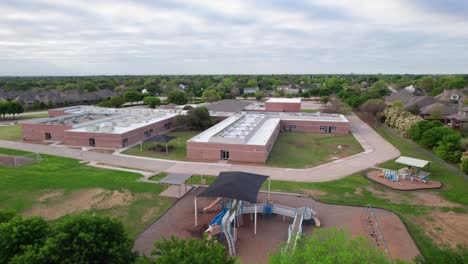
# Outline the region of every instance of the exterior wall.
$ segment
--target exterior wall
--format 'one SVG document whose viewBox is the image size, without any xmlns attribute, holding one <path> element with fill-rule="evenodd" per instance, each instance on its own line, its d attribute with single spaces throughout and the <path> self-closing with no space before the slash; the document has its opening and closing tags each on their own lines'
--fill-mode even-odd
<svg viewBox="0 0 468 264">
<path fill-rule="evenodd" d="M 246 162 L 265 163 L 272 148 L 280 132 L 279 125 L 278 125 L 265 146 L 261 145 L 226 144 L 218 143 L 196 142 L 187 141 L 187 159 L 192 160 L 221 160 L 221 150 L 229 151 L 229 161 Z"/>
<path fill-rule="evenodd" d="M 349 134 L 349 122 L 335 122 L 315 121 L 293 120 L 281 120 L 280 124 L 281 128 L 281 131 L 288 131 L 289 125 L 296 125 L 296 128 L 290 132 L 296 132 L 319 133 L 326 133 L 320 130 L 320 126 L 335 126 L 337 130 L 335 130 L 330 133 L 337 134 Z"/>
<path fill-rule="evenodd" d="M 270 112 L 301 112 L 301 103 L 290 103 L 270 102 L 266 102 L 265 105 L 265 111 Z"/>
<path fill-rule="evenodd" d="M 153 129 L 153 136 L 172 129 L 175 122 L 175 118 L 173 117 L 156 123 L 150 124 L 146 126 L 120 134 L 106 133 L 84 132 L 66 131 L 64 143 L 67 145 L 80 146 L 89 146 L 89 139 L 94 137 L 95 141 L 95 147 L 118 148 L 122 148 L 124 138 L 129 139 L 125 146 L 130 146 L 135 144 L 145 139 L 146 139 L 144 132 L 148 130 Z M 164 127 L 165 125 L 171 123 L 171 126 Z"/>
<path fill-rule="evenodd" d="M 40 124 L 21 124 L 22 132 L 22 136 L 23 140 L 36 141 L 40 141 L 45 140 L 45 133 L 51 133 L 51 140 L 56 141 L 64 141 L 65 130 L 71 129 L 73 127 L 71 126 L 58 124 L 54 125 Z"/>
<path fill-rule="evenodd" d="M 51 117 L 61 116 L 66 115 L 65 111 L 62 109 L 49 109 L 48 112 L 48 116 Z"/>
</svg>

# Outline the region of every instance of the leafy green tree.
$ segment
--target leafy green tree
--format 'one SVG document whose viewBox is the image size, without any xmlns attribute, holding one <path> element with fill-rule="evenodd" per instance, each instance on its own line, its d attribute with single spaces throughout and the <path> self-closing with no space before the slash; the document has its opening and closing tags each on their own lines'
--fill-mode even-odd
<svg viewBox="0 0 468 264">
<path fill-rule="evenodd" d="M 448 161 L 455 162 L 459 162 L 462 154 L 461 147 L 461 135 L 458 133 L 454 134 L 451 134 L 444 136 L 442 140 L 437 143 L 437 145 L 434 150 L 435 154 L 441 158 Z"/>
<path fill-rule="evenodd" d="M 16 215 L 15 211 L 8 209 L 2 209 L 4 210 L 0 210 L 0 224 L 3 223 L 7 222 L 14 218 Z"/>
<path fill-rule="evenodd" d="M 71 263 L 120 263 L 124 264 L 131 263 L 136 259 L 136 255 L 132 251 L 133 244 L 125 232 L 122 224 L 118 220 L 104 217 L 97 217 L 83 214 L 66 218 L 57 224 L 52 235 L 50 235 L 42 246 L 33 246 L 28 248 L 24 255 L 18 256 L 14 259 L 13 263 L 36 263 L 40 264 Z"/>
<path fill-rule="evenodd" d="M 386 105 L 385 106 L 385 101 L 381 99 L 369 99 L 360 106 L 361 111 L 368 113 L 375 116 L 377 113 L 381 112 L 385 109 Z"/>
<path fill-rule="evenodd" d="M 261 101 L 265 96 L 265 93 L 262 91 L 260 90 L 255 93 L 255 97 L 257 101 Z"/>
<path fill-rule="evenodd" d="M 143 99 L 144 104 L 151 108 L 154 108 L 160 105 L 161 104 L 161 100 L 157 97 L 153 96 L 148 96 Z"/>
<path fill-rule="evenodd" d="M 6 113 L 7 115 L 8 110 L 7 103 L 9 102 L 4 102 L 0 101 L 0 116 L 3 118 L 5 118 Z"/>
<path fill-rule="evenodd" d="M 132 103 L 132 104 L 141 100 L 143 96 L 140 92 L 134 91 L 128 91 L 124 93 L 124 97 L 126 101 Z"/>
<path fill-rule="evenodd" d="M 384 252 L 372 245 L 370 241 L 360 237 L 352 239 L 348 233 L 340 229 L 333 228 L 329 229 L 318 229 L 314 230 L 314 234 L 311 236 L 302 235 L 297 244 L 296 248 L 290 252 L 286 253 L 280 250 L 269 256 L 269 263 L 275 264 L 292 263 L 315 263 L 319 264 L 338 263 L 386 263 L 390 264 L 391 262 Z"/>
<path fill-rule="evenodd" d="M 170 240 L 164 238 L 160 241 L 155 242 L 155 248 L 151 254 L 158 257 L 154 260 L 156 264 L 168 264 L 179 263 L 183 264 L 187 263 L 194 264 L 234 264 L 237 260 L 229 255 L 225 247 L 214 240 L 210 240 L 205 237 L 203 240 L 193 238 L 186 240 L 181 239 L 171 236 Z"/>
<path fill-rule="evenodd" d="M 125 98 L 123 96 L 119 95 L 117 96 L 115 96 L 110 99 L 109 102 L 111 106 L 111 107 L 120 108 L 125 102 Z"/>
<path fill-rule="evenodd" d="M 324 105 L 326 105 L 329 101 L 329 96 L 323 96 L 321 97 L 320 98 L 320 102 Z"/>
<path fill-rule="evenodd" d="M 49 233 L 49 226 L 44 220 L 38 217 L 34 217 L 24 218 L 19 216 L 15 216 L 8 221 L 0 223 L 0 263 L 8 263 L 14 256 L 23 254 L 26 247 L 34 245 L 42 245 L 46 239 Z"/>
<path fill-rule="evenodd" d="M 8 114 L 12 114 L 13 115 L 13 119 L 15 119 L 17 114 L 23 113 L 24 111 L 23 105 L 21 103 L 14 101 L 9 101 L 11 102 L 6 102 L 7 112 Z"/>
<path fill-rule="evenodd" d="M 221 100 L 222 97 L 221 96 L 217 90 L 213 89 L 207 89 L 209 90 L 205 90 L 202 95 L 202 99 L 206 102 L 213 102 Z"/>
<path fill-rule="evenodd" d="M 205 107 L 196 107 L 198 108 L 193 108 L 189 110 L 188 109 L 187 117 L 185 120 L 190 128 L 194 130 L 204 130 L 208 128 L 213 125 L 213 121 L 211 117 L 207 108 Z"/>
<path fill-rule="evenodd" d="M 380 80 L 376 82 L 371 85 L 371 89 L 378 90 L 384 89 L 388 89 L 387 83 L 384 81 Z"/>
<path fill-rule="evenodd" d="M 396 100 L 392 102 L 392 107 L 403 107 L 404 106 L 402 102 L 400 100 Z"/>
<path fill-rule="evenodd" d="M 179 105 L 183 105 L 187 103 L 188 101 L 187 97 L 185 93 L 185 92 L 178 90 L 172 90 L 168 95 L 167 99 L 168 103 L 171 103 Z"/>
<path fill-rule="evenodd" d="M 258 85 L 258 84 L 257 80 L 253 79 L 249 79 L 247 83 L 246 82 L 246 87 L 257 87 Z"/>
<path fill-rule="evenodd" d="M 431 121 L 429 120 L 423 120 L 418 122 L 411 126 L 408 132 L 409 132 L 409 137 L 414 141 L 418 143 L 420 143 L 423 133 L 435 127 L 442 127 L 443 125 L 440 121 L 436 120 Z"/>
<path fill-rule="evenodd" d="M 433 78 L 429 76 L 427 76 L 420 78 L 417 82 L 417 87 L 423 90 L 428 92 L 432 91 L 432 90 L 435 86 L 435 82 Z"/>
<path fill-rule="evenodd" d="M 420 142 L 420 144 L 426 147 L 431 148 L 435 147 L 445 136 L 457 133 L 450 128 L 442 126 L 437 126 L 439 127 L 434 127 L 424 132 L 423 133 Z"/>
<path fill-rule="evenodd" d="M 96 85 L 92 82 L 88 82 L 90 81 L 86 82 L 83 85 L 83 89 L 88 92 L 92 92 L 97 91 L 97 89 Z"/>
</svg>

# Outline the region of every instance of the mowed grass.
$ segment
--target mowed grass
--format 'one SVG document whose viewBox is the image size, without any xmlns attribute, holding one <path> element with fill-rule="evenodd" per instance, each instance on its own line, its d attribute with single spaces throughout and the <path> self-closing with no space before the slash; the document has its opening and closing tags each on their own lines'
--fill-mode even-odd
<svg viewBox="0 0 468 264">
<path fill-rule="evenodd" d="M 77 160 L 53 156 L 42 155 L 44 161 L 20 167 L 12 167 L 0 166 L 0 208 L 10 208 L 20 213 L 24 213 L 32 207 L 42 203 L 38 198 L 45 193 L 56 191 L 63 191 L 64 195 L 56 199 L 50 204 L 67 206 L 67 199 L 68 195 L 78 191 L 94 189 L 98 188 L 107 190 L 129 192 L 134 199 L 112 207 L 96 208 L 84 211 L 101 215 L 105 215 L 120 218 L 130 235 L 134 237 L 142 231 L 168 208 L 174 201 L 169 198 L 157 196 L 165 187 L 155 184 L 136 182 L 141 175 L 133 173 L 95 168 L 81 164 Z M 0 153 L 14 155 L 23 155 L 28 153 L 6 149 L 0 149 Z"/>
<path fill-rule="evenodd" d="M 0 126 L 0 140 L 17 141 L 21 140 L 22 136 L 21 133 L 21 129 L 20 125 L 14 125 L 12 126 Z"/>
<path fill-rule="evenodd" d="M 167 155 L 165 151 L 162 152 L 157 149 L 155 150 L 150 150 L 150 148 L 160 145 L 165 148 L 165 143 L 158 143 L 152 142 L 144 143 L 141 152 L 140 145 L 137 145 L 121 153 L 124 154 L 138 156 L 148 157 L 162 159 L 178 160 L 185 161 L 186 159 L 186 141 L 198 134 L 200 132 L 190 131 L 176 131 L 167 133 L 168 135 L 177 137 L 168 143 L 168 147 L 172 147 Z"/>
<path fill-rule="evenodd" d="M 331 134 L 297 133 L 288 133 L 281 133 L 276 141 L 267 161 L 267 166 L 290 168 L 303 168 L 316 166 L 333 160 L 349 156 L 363 151 L 362 147 L 352 134 L 343 135 Z M 342 149 L 337 149 L 340 144 Z"/>
</svg>

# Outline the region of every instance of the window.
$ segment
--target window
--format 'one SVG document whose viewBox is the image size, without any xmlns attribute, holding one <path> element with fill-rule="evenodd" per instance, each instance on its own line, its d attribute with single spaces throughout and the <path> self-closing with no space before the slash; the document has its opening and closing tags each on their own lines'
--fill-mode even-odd
<svg viewBox="0 0 468 264">
<path fill-rule="evenodd" d="M 89 138 L 89 145 L 93 147 L 95 146 L 95 139 L 93 138 Z"/>
<path fill-rule="evenodd" d="M 229 151 L 223 150 L 221 150 L 221 160 L 229 160 Z"/>
<path fill-rule="evenodd" d="M 146 131 L 144 131 L 144 135 L 146 138 L 150 137 L 150 131 L 148 130 Z"/>
<path fill-rule="evenodd" d="M 171 122 L 167 122 L 169 123 L 164 124 L 164 127 L 167 129 L 171 127 L 172 123 Z"/>
<path fill-rule="evenodd" d="M 149 131 L 149 136 L 153 136 L 152 135 L 154 131 L 155 130 L 151 129 Z"/>
<path fill-rule="evenodd" d="M 51 140 L 51 133 L 45 133 L 45 140 Z"/>
<path fill-rule="evenodd" d="M 122 140 L 122 146 L 125 147 L 127 146 L 128 142 L 128 138 L 126 138 Z"/>
</svg>

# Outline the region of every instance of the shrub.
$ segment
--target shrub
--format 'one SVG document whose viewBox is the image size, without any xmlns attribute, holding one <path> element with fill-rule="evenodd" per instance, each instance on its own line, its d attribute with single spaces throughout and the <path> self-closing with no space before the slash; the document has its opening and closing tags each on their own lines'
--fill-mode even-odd
<svg viewBox="0 0 468 264">
<path fill-rule="evenodd" d="M 462 154 L 461 150 L 461 138 L 460 134 L 456 133 L 452 134 L 451 134 L 444 136 L 442 140 L 438 142 L 436 147 L 435 147 L 434 151 L 436 155 L 445 160 L 453 162 L 459 162 Z"/>
<path fill-rule="evenodd" d="M 151 108 L 155 108 L 155 107 L 160 105 L 161 104 L 161 100 L 157 97 L 153 96 L 148 96 L 143 99 L 144 104 Z"/>
<path fill-rule="evenodd" d="M 426 147 L 431 148 L 435 147 L 444 137 L 448 135 L 457 134 L 457 132 L 456 132 L 450 128 L 442 126 L 438 126 L 440 127 L 435 127 L 428 130 L 424 132 L 421 138 L 420 143 L 422 145 Z"/>
<path fill-rule="evenodd" d="M 421 117 L 413 115 L 401 107 L 395 107 L 394 106 L 385 109 L 384 112 L 385 118 L 386 116 L 385 122 L 389 127 L 394 128 L 396 132 L 405 137 L 409 137 L 409 131 L 412 126 L 418 122 L 423 120 Z"/>
<path fill-rule="evenodd" d="M 435 127 L 440 127 L 444 125 L 439 121 L 434 120 L 434 121 L 427 120 L 423 120 L 416 123 L 411 126 L 408 132 L 411 139 L 419 144 L 424 132 L 429 130 Z"/>
</svg>

